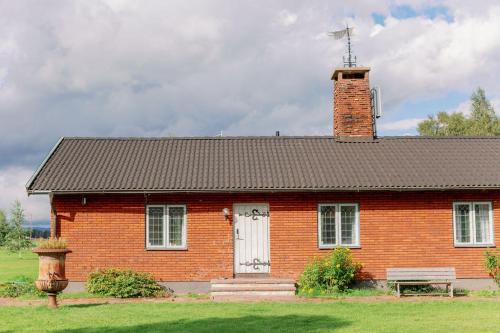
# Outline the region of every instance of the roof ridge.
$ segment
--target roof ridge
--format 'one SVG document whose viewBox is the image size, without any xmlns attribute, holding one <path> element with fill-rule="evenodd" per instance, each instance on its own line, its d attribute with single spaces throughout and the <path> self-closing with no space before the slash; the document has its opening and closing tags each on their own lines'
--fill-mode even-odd
<svg viewBox="0 0 500 333">
<path fill-rule="evenodd" d="M 259 139 L 335 139 L 335 137 L 326 135 L 324 136 L 226 136 L 222 137 L 200 136 L 194 136 L 172 137 L 64 137 L 65 140 L 146 140 L 188 140 L 236 140 Z"/>
<path fill-rule="evenodd" d="M 335 140 L 341 142 L 350 142 L 354 143 L 359 142 L 374 142 L 378 140 L 500 140 L 500 136 L 418 136 L 380 136 L 373 139 L 375 140 L 363 140 L 356 137 L 350 138 L 344 138 L 340 140 L 333 136 L 328 135 L 320 136 L 314 136 L 226 136 L 222 137 L 200 136 L 161 137 L 133 137 L 129 136 L 119 137 L 80 137 L 76 136 L 72 137 L 63 137 L 63 140 L 138 140 L 150 141 L 161 140 L 275 140 L 298 139 L 322 139 Z"/>
<path fill-rule="evenodd" d="M 377 138 L 380 139 L 388 140 L 395 139 L 403 139 L 436 140 L 444 140 L 448 139 L 455 140 L 484 140 L 482 139 L 490 140 L 488 139 L 499 140 L 500 136 L 381 136 Z"/>
</svg>

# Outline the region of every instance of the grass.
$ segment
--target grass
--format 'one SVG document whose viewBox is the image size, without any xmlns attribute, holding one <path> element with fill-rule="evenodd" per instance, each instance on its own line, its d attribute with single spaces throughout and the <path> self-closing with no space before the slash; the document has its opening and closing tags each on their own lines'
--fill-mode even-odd
<svg viewBox="0 0 500 333">
<path fill-rule="evenodd" d="M 66 305 L 61 306 L 59 310 L 50 310 L 45 307 L 2 307 L 0 314 L 0 332 L 67 332 L 71 333 L 107 331 L 111 333 L 134 332 L 237 332 L 408 332 L 493 332 L 498 331 L 500 307 L 500 302 L 496 301 L 450 301 L 380 302 L 375 303 L 355 302 L 297 303 L 214 303 L 210 302 L 198 303 L 149 303 Z"/>
<path fill-rule="evenodd" d="M 0 282 L 5 282 L 10 281 L 17 277 L 22 275 L 27 276 L 31 278 L 36 279 L 38 275 L 38 256 L 29 250 L 25 250 L 21 252 L 21 257 L 19 257 L 18 253 L 12 253 L 6 250 L 7 249 L 0 248 Z"/>
<path fill-rule="evenodd" d="M 51 239 L 53 238 L 45 239 L 41 238 L 37 240 L 37 248 L 42 249 L 66 249 L 67 247 L 67 241 L 61 238 L 57 238 Z"/>
<path fill-rule="evenodd" d="M 483 290 L 472 291 L 468 291 L 467 294 L 467 295 L 471 296 L 482 297 L 495 297 L 500 296 L 500 291 L 496 290 L 487 289 L 483 289 Z"/>
<path fill-rule="evenodd" d="M 189 298 L 196 299 L 209 299 L 211 295 L 207 294 L 189 293 L 185 294 L 180 294 L 176 296 Z"/>
</svg>

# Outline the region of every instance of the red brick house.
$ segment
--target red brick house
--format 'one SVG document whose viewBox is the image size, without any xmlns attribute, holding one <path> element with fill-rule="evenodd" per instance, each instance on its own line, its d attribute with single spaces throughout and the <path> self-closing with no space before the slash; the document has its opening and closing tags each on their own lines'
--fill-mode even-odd
<svg viewBox="0 0 500 333">
<path fill-rule="evenodd" d="M 210 279 L 254 275 L 296 279 L 312 257 L 323 255 L 336 246 L 347 246 L 364 266 L 364 277 L 375 280 L 385 280 L 387 267 L 455 267 L 460 285 L 472 288 L 493 285 L 483 267 L 484 251 L 500 239 L 500 138 L 484 137 L 427 138 L 423 137 L 378 137 L 375 133 L 375 118 L 372 113 L 367 68 L 341 68 L 334 72 L 334 135 L 321 137 L 284 137 L 94 138 L 61 138 L 26 186 L 29 194 L 45 194 L 50 196 L 52 233 L 67 239 L 73 252 L 67 256 L 67 277 L 74 282 L 83 282 L 91 271 L 106 267 L 130 268 L 153 273 L 156 278 L 177 290 L 206 290 Z"/>
</svg>

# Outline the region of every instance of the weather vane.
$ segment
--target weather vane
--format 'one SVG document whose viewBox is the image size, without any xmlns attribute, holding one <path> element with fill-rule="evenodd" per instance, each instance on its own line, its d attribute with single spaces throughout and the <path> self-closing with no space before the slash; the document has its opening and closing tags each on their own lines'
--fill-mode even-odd
<svg viewBox="0 0 500 333">
<path fill-rule="evenodd" d="M 356 67 L 356 56 L 352 56 L 351 45 L 351 37 L 353 32 L 353 28 L 352 27 L 350 28 L 346 23 L 346 28 L 342 30 L 332 32 L 328 32 L 328 35 L 333 37 L 337 40 L 341 39 L 347 36 L 347 44 L 348 54 L 347 61 L 344 55 L 343 57 L 344 67 Z"/>
</svg>

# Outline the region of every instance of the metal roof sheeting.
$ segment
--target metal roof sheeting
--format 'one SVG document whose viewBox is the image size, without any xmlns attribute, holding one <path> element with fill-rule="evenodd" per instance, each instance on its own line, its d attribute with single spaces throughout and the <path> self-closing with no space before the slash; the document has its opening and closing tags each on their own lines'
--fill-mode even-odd
<svg viewBox="0 0 500 333">
<path fill-rule="evenodd" d="M 500 138 L 490 137 L 464 137 L 442 138 L 410 137 L 383 137 L 372 140 L 337 140 L 332 137 L 279 137 L 168 138 L 63 138 L 26 187 L 29 193 L 62 192 L 78 192 L 197 191 L 216 191 L 347 190 L 448 189 L 500 188 Z"/>
</svg>

